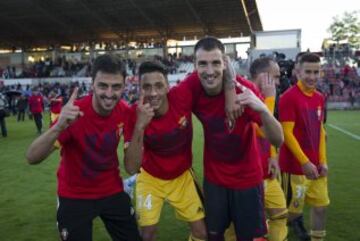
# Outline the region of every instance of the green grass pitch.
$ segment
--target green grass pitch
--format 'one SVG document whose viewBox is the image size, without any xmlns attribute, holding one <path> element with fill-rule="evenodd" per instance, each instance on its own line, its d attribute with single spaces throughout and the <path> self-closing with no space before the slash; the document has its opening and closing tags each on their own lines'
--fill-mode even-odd
<svg viewBox="0 0 360 241">
<path fill-rule="evenodd" d="M 56 227 L 56 171 L 59 161 L 58 152 L 53 153 L 49 158 L 40 165 L 32 166 L 27 164 L 24 157 L 27 147 L 36 136 L 35 125 L 32 121 L 16 122 L 14 117 L 6 118 L 8 129 L 8 138 L 0 138 L 0 241 L 55 241 L 59 239 Z M 327 125 L 328 143 L 328 155 L 330 171 L 329 184 L 331 203 L 328 211 L 327 222 L 327 241 L 360 240 L 360 186 L 359 178 L 360 162 L 360 141 Z M 187 224 L 176 220 L 174 212 L 169 206 L 165 205 L 162 214 L 158 234 L 158 241 L 183 241 L 187 240 L 189 229 Z M 356 135 L 360 136 L 360 111 L 330 111 L 328 115 L 328 124 L 332 124 Z M 193 143 L 194 163 L 194 168 L 201 181 L 202 178 L 202 153 L 203 145 L 202 128 L 194 117 L 194 139 Z M 93 240 L 98 241 L 110 240 L 100 220 L 96 219 L 94 225 L 94 236 Z M 122 150 L 120 145 L 119 150 L 120 159 L 122 160 Z M 291 235 L 289 240 L 295 240 Z M 49 119 L 47 114 L 45 119 Z"/>
</svg>

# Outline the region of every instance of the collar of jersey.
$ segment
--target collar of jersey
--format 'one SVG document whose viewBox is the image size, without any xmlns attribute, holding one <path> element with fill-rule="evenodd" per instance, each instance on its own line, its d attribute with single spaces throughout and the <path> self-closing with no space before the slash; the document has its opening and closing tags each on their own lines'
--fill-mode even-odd
<svg viewBox="0 0 360 241">
<path fill-rule="evenodd" d="M 300 81 L 297 81 L 297 85 L 301 91 L 304 95 L 312 97 L 311 96 L 314 94 L 315 90 L 316 89 L 307 89 L 302 82 L 302 80 L 298 80 Z"/>
</svg>

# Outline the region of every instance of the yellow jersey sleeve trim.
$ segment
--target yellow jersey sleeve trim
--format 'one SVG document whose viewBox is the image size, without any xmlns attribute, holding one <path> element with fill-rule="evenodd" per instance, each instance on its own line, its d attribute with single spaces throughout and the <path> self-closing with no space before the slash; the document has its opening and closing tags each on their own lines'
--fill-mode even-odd
<svg viewBox="0 0 360 241">
<path fill-rule="evenodd" d="M 271 145 L 270 150 L 270 156 L 271 158 L 275 158 L 276 157 L 278 153 L 277 154 L 277 150 L 275 146 Z"/>
<path fill-rule="evenodd" d="M 273 97 L 267 97 L 264 101 L 265 104 L 269 110 L 270 110 L 272 114 L 274 113 L 275 103 L 275 97 L 271 96 Z M 257 123 L 254 123 L 255 131 L 256 129 L 256 134 L 257 136 L 262 138 L 266 138 L 264 131 L 261 129 Z"/>
<path fill-rule="evenodd" d="M 255 123 L 253 124 L 255 128 L 256 134 L 257 137 L 266 138 L 265 135 L 265 134 L 262 129 L 261 129 L 257 123 Z"/>
<path fill-rule="evenodd" d="M 319 153 L 319 160 L 321 164 L 327 164 L 326 147 L 326 132 L 324 128 L 323 124 L 321 124 L 320 132 L 320 136 Z"/>
<path fill-rule="evenodd" d="M 275 104 L 275 98 L 276 97 L 273 96 L 265 98 L 264 102 L 265 104 L 272 114 L 274 114 Z"/>
<path fill-rule="evenodd" d="M 302 150 L 300 146 L 293 133 L 293 131 L 295 124 L 294 122 L 281 122 L 284 132 L 284 137 L 285 141 L 284 143 L 289 149 L 302 166 L 304 164 L 305 164 L 310 161 L 309 160 L 308 158 Z"/>
</svg>

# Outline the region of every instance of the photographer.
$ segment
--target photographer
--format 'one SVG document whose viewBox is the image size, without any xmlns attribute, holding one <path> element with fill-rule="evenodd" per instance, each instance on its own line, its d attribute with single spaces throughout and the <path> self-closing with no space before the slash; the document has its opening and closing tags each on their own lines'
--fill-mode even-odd
<svg viewBox="0 0 360 241">
<path fill-rule="evenodd" d="M 279 115 L 278 110 L 278 103 L 280 95 L 282 94 L 289 88 L 293 85 L 292 77 L 294 66 L 294 62 L 291 60 L 285 60 L 284 58 L 280 58 L 276 57 L 276 61 L 280 69 L 280 75 L 279 82 L 275 84 L 277 88 L 276 93 L 275 106 L 274 115 L 277 120 Z"/>
</svg>

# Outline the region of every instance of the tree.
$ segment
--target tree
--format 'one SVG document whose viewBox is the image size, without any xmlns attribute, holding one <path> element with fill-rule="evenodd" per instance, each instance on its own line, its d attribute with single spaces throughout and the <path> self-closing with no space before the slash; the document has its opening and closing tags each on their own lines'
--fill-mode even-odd
<svg viewBox="0 0 360 241">
<path fill-rule="evenodd" d="M 337 16 L 333 18 L 333 22 L 330 26 L 328 30 L 331 34 L 332 35 L 331 39 L 337 42 L 338 45 L 341 41 L 346 41 L 350 46 L 351 47 L 358 49 L 360 48 L 360 9 L 359 11 L 347 12 L 346 11 L 340 19 L 339 16 Z"/>
</svg>

